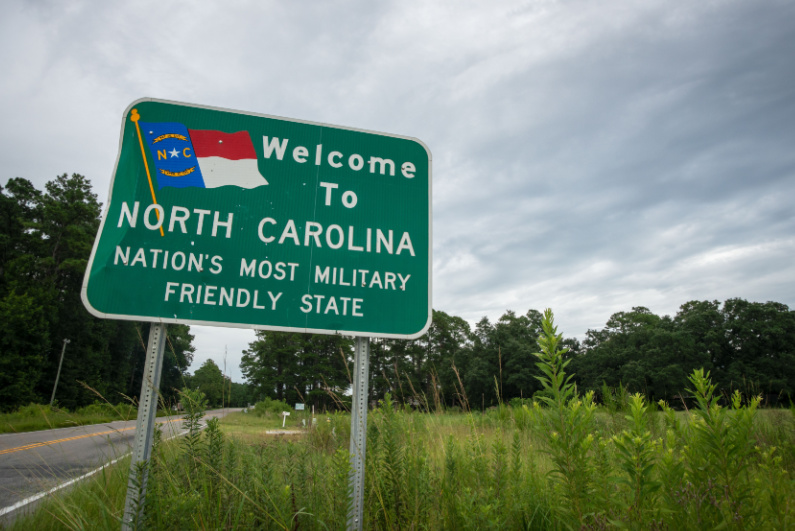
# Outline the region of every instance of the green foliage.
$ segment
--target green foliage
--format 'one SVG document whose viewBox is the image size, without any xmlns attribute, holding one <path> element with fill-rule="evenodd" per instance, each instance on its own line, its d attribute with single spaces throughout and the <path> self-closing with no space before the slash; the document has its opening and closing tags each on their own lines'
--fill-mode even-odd
<svg viewBox="0 0 795 531">
<path fill-rule="evenodd" d="M 98 394 L 114 402 L 140 393 L 147 331 L 144 324 L 96 319 L 84 309 L 80 296 L 82 279 L 99 223 L 101 206 L 85 176 L 61 174 L 39 191 L 26 179 L 10 179 L 0 190 L 0 410 L 6 412 L 28 403 L 46 401 L 51 393 L 64 339 L 70 338 L 56 396 L 59 404 L 72 410 L 92 403 Z M 759 303 L 730 298 L 721 305 L 716 301 L 689 301 L 673 317 L 656 315 L 640 306 L 612 315 L 603 330 L 589 330 L 583 345 L 571 338 L 561 340 L 581 391 L 596 390 L 604 383 L 613 389 L 644 393 L 652 404 L 661 399 L 676 407 L 693 405 L 682 393 L 694 368 L 710 369 L 714 382 L 729 393 L 737 389 L 747 395 L 763 394 L 764 404 L 778 404 L 795 395 L 795 313 L 782 303 Z M 371 346 L 371 399 L 378 400 L 390 391 L 394 401 L 427 411 L 454 407 L 483 410 L 515 398 L 540 396 L 539 368 L 532 363 L 543 316 L 532 308 L 522 315 L 509 310 L 493 323 L 484 317 L 472 330 L 464 319 L 435 310 L 428 334 L 414 340 L 373 340 Z M 260 332 L 245 354 L 241 368 L 251 387 L 237 387 L 214 373 L 201 383 L 211 405 L 221 404 L 218 392 L 239 407 L 266 396 L 292 403 L 302 402 L 319 410 L 345 409 L 340 397 L 349 386 L 352 339 L 338 336 Z M 187 326 L 170 326 L 161 381 L 161 396 L 169 403 L 186 384 L 187 370 L 193 357 L 192 337 Z"/>
<path fill-rule="evenodd" d="M 113 402 L 139 395 L 145 354 L 145 328 L 139 323 L 103 320 L 91 316 L 84 308 L 80 296 L 83 277 L 94 239 L 100 223 L 100 205 L 88 179 L 78 174 L 63 174 L 47 183 L 44 190 L 37 190 L 29 181 L 20 178 L 10 179 L 0 190 L 0 411 L 8 412 L 31 402 L 43 402 L 51 397 L 64 339 L 71 339 L 66 351 L 55 398 L 61 406 L 73 410 L 92 403 L 100 395 Z M 171 398 L 191 360 L 193 348 L 187 326 L 171 326 L 161 381 L 165 399 Z"/>
<path fill-rule="evenodd" d="M 135 530 L 140 530 L 144 528 L 146 497 L 145 488 L 148 472 L 148 463 L 144 462 L 137 462 L 130 473 L 130 488 L 132 489 L 131 500 L 131 508 L 132 518 L 128 523 L 131 528 Z"/>
<path fill-rule="evenodd" d="M 644 309 L 614 316 L 607 334 L 593 334 L 583 350 L 557 333 L 550 310 L 540 318 L 540 336 L 531 343 L 538 348 L 532 407 L 522 402 L 530 393 L 521 387 L 518 401 L 511 399 L 507 366 L 515 345 L 508 336 L 524 331 L 533 320 L 508 317 L 493 327 L 484 319 L 461 349 L 443 342 L 444 315 L 434 338 L 413 342 L 373 342 L 378 353 L 389 356 L 381 368 L 385 397 L 369 417 L 364 524 L 367 529 L 605 529 L 791 529 L 795 494 L 795 409 L 760 410 L 760 397 L 747 398 L 728 387 L 725 396 L 706 370 L 695 370 L 686 378 L 689 395 L 681 388 L 664 389 L 672 404 L 690 406 L 690 411 L 677 411 L 658 395 L 659 379 L 645 380 L 624 367 L 635 358 L 622 357 L 613 376 L 598 371 L 604 407 L 597 409 L 592 388 L 579 393 L 573 371 L 587 357 L 608 343 L 613 354 L 629 357 L 631 341 L 646 354 L 664 353 L 663 345 L 685 345 L 676 328 L 718 323 L 723 311 L 708 304 L 688 306 L 676 319 L 657 318 Z M 184 390 L 186 438 L 174 443 L 157 441 L 153 452 L 144 525 L 149 528 L 338 529 L 347 524 L 350 416 L 335 412 L 295 439 L 274 440 L 251 432 L 236 436 L 226 431 L 241 425 L 211 421 L 202 435 L 199 420 L 207 402 L 199 391 Z M 68 494 L 53 496 L 33 519 L 19 521 L 18 529 L 117 527 L 127 485 L 126 473 L 114 472 Z M 455 404 L 466 405 L 469 395 L 477 406 L 443 414 L 432 403 L 447 404 L 443 369 L 426 382 L 415 371 L 439 354 L 445 346 L 462 372 L 456 379 Z M 735 321 L 735 332 L 704 335 L 698 342 L 710 352 L 686 354 L 686 360 L 729 358 L 720 348 L 722 337 L 732 337 L 735 367 L 752 367 L 739 353 L 755 336 Z M 734 320 L 776 321 L 786 337 L 786 320 L 780 307 L 729 304 Z M 264 399 L 254 411 L 290 411 L 286 401 Z M 440 399 L 425 399 L 419 412 L 407 405 L 437 389 Z M 239 414 L 248 424 L 260 422 L 261 433 L 272 419 Z M 636 388 L 642 385 L 659 401 L 659 407 Z M 107 409 L 98 404 L 85 409 L 86 414 Z M 343 350 L 338 368 L 344 372 L 347 359 Z M 489 401 L 497 407 L 479 412 Z M 49 418 L 58 411 L 41 409 Z M 777 328 L 761 328 L 774 335 Z"/>
<path fill-rule="evenodd" d="M 568 350 L 558 348 L 563 338 L 557 332 L 551 310 L 546 310 L 542 322 L 543 334 L 537 339 L 542 351 L 535 355 L 541 360 L 537 365 L 543 375 L 538 377 L 548 396 L 541 396 L 540 400 L 546 407 L 542 408 L 538 403 L 534 404 L 534 427 L 538 435 L 545 442 L 545 450 L 553 462 L 552 472 L 561 493 L 566 499 L 565 516 L 573 516 L 581 525 L 585 525 L 588 513 L 586 508 L 593 486 L 593 467 L 588 455 L 594 442 L 594 414 L 596 407 L 591 390 L 580 398 L 572 381 L 573 376 L 566 374 L 565 369 L 570 362 L 563 357 Z"/>
<path fill-rule="evenodd" d="M 182 441 L 185 451 L 185 456 L 189 469 L 195 473 L 198 468 L 198 462 L 200 455 L 201 425 L 201 421 L 206 411 L 207 403 L 205 395 L 201 391 L 186 389 L 181 390 L 181 400 L 185 411 L 185 415 L 183 419 L 183 429 L 187 432 Z"/>
<path fill-rule="evenodd" d="M 332 394 L 342 394 L 349 384 L 347 365 L 352 357 L 352 340 L 343 336 L 259 331 L 256 339 L 243 354 L 241 369 L 245 377 L 254 389 L 254 396 L 259 398 L 270 397 L 290 403 L 305 403 L 309 407 L 315 405 L 318 410 L 335 407 Z"/>
<path fill-rule="evenodd" d="M 13 433 L 103 423 L 118 420 L 129 420 L 137 418 L 137 409 L 129 403 L 112 404 L 96 402 L 71 412 L 67 409 L 49 405 L 31 404 L 23 406 L 12 412 L 0 414 L 0 433 Z"/>
<path fill-rule="evenodd" d="M 18 294 L 15 289 L 7 293 L 0 301 L 0 410 L 7 411 L 18 405 L 39 400 L 40 396 L 37 389 L 45 364 L 45 358 L 43 354 L 49 346 L 48 329 L 44 310 L 31 295 L 24 293 Z"/>
<path fill-rule="evenodd" d="M 376 476 L 371 480 L 374 485 L 373 495 L 368 502 L 380 505 L 376 518 L 379 527 L 394 528 L 404 528 L 407 523 L 408 483 L 406 475 L 408 464 L 406 441 L 404 437 L 405 427 L 402 422 L 403 418 L 396 411 L 388 392 L 382 401 L 379 409 L 373 412 L 369 419 L 367 459 Z"/>
<path fill-rule="evenodd" d="M 190 327 L 186 325 L 171 325 L 167 326 L 167 341 L 165 347 L 161 378 L 160 391 L 162 399 L 166 404 L 178 402 L 178 390 L 186 385 L 187 370 L 192 362 L 195 348 L 192 344 L 194 337 L 190 332 Z M 140 392 L 139 388 L 136 393 Z"/>
<path fill-rule="evenodd" d="M 627 491 L 627 498 L 626 505 L 629 521 L 639 529 L 645 529 L 649 523 L 643 521 L 644 513 L 655 506 L 655 495 L 662 485 L 656 479 L 657 443 L 653 440 L 652 435 L 648 428 L 649 421 L 648 414 L 648 408 L 642 395 L 636 393 L 631 396 L 629 406 L 631 414 L 626 417 L 631 423 L 631 428 L 612 438 L 617 452 L 617 458 L 622 474 L 618 477 L 618 481 Z"/>
<path fill-rule="evenodd" d="M 204 460 L 212 470 L 219 470 L 223 454 L 223 433 L 221 432 L 218 418 L 207 419 L 206 428 L 204 432 L 205 444 L 205 451 Z"/>
<path fill-rule="evenodd" d="M 717 301 L 691 301 L 683 304 L 674 318 L 654 315 L 648 308 L 637 307 L 628 312 L 619 312 L 610 317 L 604 330 L 588 330 L 583 352 L 574 357 L 573 369 L 578 373 L 577 381 L 581 388 L 597 390 L 602 385 L 620 390 L 622 385 L 632 392 L 643 392 L 653 403 L 661 399 L 678 406 L 689 400 L 680 393 L 689 385 L 689 373 L 700 368 L 710 370 L 716 383 L 731 393 L 735 388 L 748 395 L 763 393 L 765 402 L 776 404 L 792 394 L 795 377 L 795 313 L 785 305 L 773 302 L 759 303 L 729 298 L 722 305 Z"/>
<path fill-rule="evenodd" d="M 731 409 L 721 406 L 715 393 L 716 385 L 711 382 L 708 371 L 696 370 L 690 378 L 693 389 L 689 390 L 698 406 L 691 421 L 693 435 L 688 449 L 689 475 L 706 489 L 714 499 L 713 506 L 704 518 L 715 524 L 727 525 L 737 521 L 753 521 L 755 508 L 751 499 L 752 485 L 749 481 L 748 471 L 755 457 L 753 431 L 754 421 L 760 401 L 760 397 L 754 397 L 744 407 L 739 390 L 732 395 Z"/>
<path fill-rule="evenodd" d="M 531 405 L 532 401 L 530 399 L 517 397 L 510 398 L 510 404 L 511 408 L 518 409 L 525 405 Z"/>
<path fill-rule="evenodd" d="M 228 388 L 229 392 L 228 403 L 229 407 L 246 407 L 253 402 L 251 385 L 234 382 L 228 382 Z"/>
<path fill-rule="evenodd" d="M 588 453 L 591 469 L 587 496 L 581 499 L 582 518 L 573 511 L 566 484 L 548 450 L 549 440 L 535 424 L 523 431 L 481 412 L 435 415 L 398 408 L 389 397 L 370 413 L 365 484 L 364 529 L 600 529 L 619 528 L 697 530 L 721 527 L 727 529 L 791 529 L 795 495 L 794 472 L 778 452 L 793 440 L 791 411 L 754 410 L 752 400 L 712 411 L 717 404 L 706 399 L 712 419 L 707 422 L 701 413 L 676 412 L 664 405 L 661 412 L 652 410 L 641 395 L 630 397 L 625 429 L 615 432 L 610 422 L 597 422 L 604 412 L 594 412 L 593 442 Z M 197 442 L 194 455 L 184 442 L 163 442 L 157 435 L 151 464 L 143 525 L 150 529 L 340 529 L 346 527 L 349 489 L 349 435 L 341 430 L 350 423 L 350 415 L 335 414 L 329 423 L 323 421 L 306 438 L 282 439 L 232 430 L 258 421 L 262 433 L 270 421 L 239 412 L 208 426 Z M 129 463 L 124 462 L 73 489 L 50 496 L 32 517 L 18 520 L 11 529 L 58 529 L 66 528 L 118 528 L 118 517 L 125 501 Z M 746 459 L 748 448 L 724 451 L 728 444 L 714 444 L 714 430 L 705 438 L 693 426 L 695 422 L 718 426 L 721 416 L 724 423 L 737 427 L 741 436 L 758 445 Z M 738 506 L 726 492 L 723 470 L 730 470 L 731 491 L 748 493 Z M 658 417 L 665 419 L 666 434 L 661 438 L 648 438 Z M 701 379 L 693 389 L 705 399 L 712 384 Z M 564 406 L 564 412 L 582 398 L 574 394 Z M 555 411 L 554 404 L 540 409 L 545 415 Z M 750 433 L 742 426 L 750 419 Z"/>
<path fill-rule="evenodd" d="M 795 313 L 780 303 L 753 303 L 731 298 L 722 305 L 716 301 L 689 301 L 674 317 L 654 315 L 648 308 L 638 307 L 612 315 L 602 330 L 589 330 L 583 344 L 572 338 L 562 338 L 560 344 L 580 392 L 594 391 L 619 430 L 625 428 L 623 416 L 630 393 L 643 392 L 650 406 L 661 399 L 678 408 L 692 406 L 692 400 L 682 393 L 693 370 L 703 367 L 711 371 L 717 384 L 729 392 L 736 388 L 749 395 L 763 393 L 766 404 L 777 404 L 795 393 Z M 524 398 L 547 396 L 537 377 L 541 374 L 532 357 L 539 348 L 536 338 L 541 331 L 541 314 L 533 309 L 522 315 L 508 311 L 494 322 L 483 317 L 472 330 L 462 319 L 435 310 L 428 335 L 414 340 L 371 340 L 370 398 L 377 401 L 389 391 L 394 401 L 427 411 L 453 407 L 481 410 Z M 244 366 L 246 376 L 257 388 L 259 396 L 273 396 L 290 402 L 303 401 L 298 396 L 314 396 L 317 406 L 341 407 L 334 397 L 349 385 L 350 344 L 339 353 L 310 340 L 312 336 L 264 334 L 250 346 Z"/>
<path fill-rule="evenodd" d="M 285 402 L 280 400 L 276 400 L 266 397 L 266 398 L 256 403 L 252 412 L 256 415 L 261 417 L 267 415 L 281 415 L 281 413 L 285 411 L 289 412 L 293 409 Z"/>
<path fill-rule="evenodd" d="M 196 370 L 190 381 L 191 386 L 205 395 L 209 407 L 216 407 L 222 405 L 222 399 L 224 392 L 225 379 L 220 369 L 212 359 L 207 359 L 200 368 Z"/>
</svg>

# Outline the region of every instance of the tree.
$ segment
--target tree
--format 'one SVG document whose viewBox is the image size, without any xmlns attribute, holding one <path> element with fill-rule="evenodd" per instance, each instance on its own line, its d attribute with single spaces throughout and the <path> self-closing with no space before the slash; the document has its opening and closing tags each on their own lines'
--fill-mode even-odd
<svg viewBox="0 0 795 531">
<path fill-rule="evenodd" d="M 348 363 L 352 356 L 353 350 L 353 340 L 339 335 L 313 334 L 302 334 L 301 348 L 298 354 L 298 370 L 296 382 L 293 388 L 298 391 L 297 402 L 312 404 L 318 407 L 334 407 L 334 401 L 327 391 L 331 391 L 339 395 L 344 394 L 350 384 L 348 377 Z"/>
<path fill-rule="evenodd" d="M 164 361 L 161 376 L 161 383 L 160 387 L 163 398 L 168 402 L 177 400 L 178 389 L 185 387 L 185 377 L 188 368 L 192 362 L 195 348 L 192 344 L 194 337 L 190 332 L 190 328 L 186 325 L 168 325 L 167 330 L 167 338 L 164 355 Z"/>
<path fill-rule="evenodd" d="M 11 291 L 0 302 L 0 410 L 8 411 L 25 404 L 43 400 L 36 390 L 42 374 L 44 357 L 49 341 L 46 319 L 41 307 L 29 296 Z"/>
<path fill-rule="evenodd" d="M 222 394 L 224 391 L 225 379 L 220 369 L 211 358 L 204 362 L 200 368 L 195 371 L 190 383 L 193 388 L 204 393 L 207 399 L 209 407 L 216 407 L 222 405 Z"/>
<path fill-rule="evenodd" d="M 8 309 L 12 299 L 18 303 L 24 300 L 33 301 L 25 311 L 46 315 L 44 323 L 38 322 L 37 329 L 40 336 L 49 340 L 48 346 L 38 342 L 34 350 L 28 350 L 26 356 L 41 357 L 39 377 L 32 380 L 36 383 L 35 395 L 48 395 L 58 367 L 63 339 L 67 337 L 72 340 L 68 355 L 65 359 L 57 396 L 60 403 L 71 406 L 97 398 L 77 380 L 82 380 L 101 389 L 102 348 L 97 345 L 104 342 L 96 335 L 105 328 L 85 311 L 80 300 L 82 278 L 99 221 L 100 206 L 91 190 L 90 183 L 82 176 L 74 174 L 70 177 L 65 174 L 46 184 L 46 193 L 39 192 L 25 179 L 12 179 L 7 183 L 2 205 L 4 227 L 13 232 L 3 239 L 1 290 Z M 16 329 L 16 335 L 25 333 Z"/>
<path fill-rule="evenodd" d="M 541 332 L 542 315 L 538 311 L 531 309 L 523 316 L 509 310 L 493 325 L 485 316 L 477 323 L 474 332 L 466 334 L 468 340 L 456 353 L 455 362 L 461 376 L 471 407 L 477 409 L 496 405 L 499 400 L 508 401 L 516 397 L 530 397 L 542 387 L 537 379 L 539 374 L 535 361 L 535 354 L 539 350 L 537 339 Z M 464 336 L 462 328 L 457 337 Z"/>
<path fill-rule="evenodd" d="M 43 192 L 36 189 L 29 181 L 20 178 L 10 179 L 4 188 L 0 187 L 0 328 L 0 394 L 4 408 L 14 408 L 29 401 L 49 399 L 57 370 L 64 338 L 71 339 L 64 360 L 56 398 L 60 405 L 73 408 L 104 398 L 116 403 L 124 396 L 138 396 L 149 328 L 140 323 L 96 319 L 83 308 L 80 293 L 84 273 L 100 220 L 100 206 L 88 180 L 84 176 L 64 174 L 47 183 Z M 192 356 L 191 337 L 187 327 L 170 327 L 169 338 L 175 349 L 167 347 L 162 380 L 167 395 L 176 387 Z"/>
<path fill-rule="evenodd" d="M 230 395 L 228 402 L 229 407 L 245 407 L 255 402 L 252 397 L 251 386 L 247 384 L 231 382 L 228 387 Z"/>
<path fill-rule="evenodd" d="M 9 180 L 0 190 L 0 407 L 7 410 L 34 400 L 42 401 L 50 396 L 64 339 L 69 338 L 56 398 L 61 405 L 73 409 L 104 397 L 113 402 L 139 394 L 146 351 L 148 324 L 96 319 L 83 308 L 80 292 L 90 250 L 100 222 L 100 204 L 85 176 L 64 174 L 47 183 L 43 192 L 21 177 Z M 584 390 L 622 384 L 653 399 L 675 400 L 688 385 L 686 376 L 699 367 L 712 371 L 714 380 L 725 389 L 738 388 L 746 394 L 764 393 L 772 402 L 795 394 L 795 313 L 784 304 L 730 299 L 721 305 L 718 301 L 691 301 L 682 305 L 675 317 L 657 316 L 644 306 L 613 314 L 603 330 L 589 330 L 581 346 L 575 339 L 564 339 L 577 384 Z M 406 402 L 413 397 L 454 405 L 467 395 L 474 409 L 518 396 L 531 396 L 539 387 L 533 355 L 538 349 L 540 314 L 531 309 L 523 316 L 507 310 L 494 324 L 484 317 L 472 331 L 462 318 L 436 311 L 427 334 L 415 340 L 384 339 L 370 341 L 370 398 L 381 398 L 388 390 Z M 330 408 L 334 403 L 329 393 L 345 394 L 349 387 L 353 340 L 342 336 L 260 332 L 245 354 L 242 367 L 249 386 L 226 385 L 217 366 L 199 368 L 194 381 L 211 387 L 205 390 L 215 405 L 222 400 L 211 389 L 214 384 L 241 404 L 265 396 Z M 161 384 L 162 394 L 168 401 L 189 376 L 186 371 L 193 358 L 192 334 L 187 326 L 169 326 Z"/>
<path fill-rule="evenodd" d="M 427 334 L 414 341 L 414 348 L 423 351 L 421 367 L 414 363 L 414 378 L 417 383 L 416 389 L 423 392 L 429 401 L 434 399 L 436 392 L 443 402 L 452 405 L 456 392 L 457 378 L 452 368 L 456 364 L 464 361 L 464 351 L 471 343 L 471 333 L 469 324 L 462 318 L 450 315 L 441 311 L 433 310 L 432 316 L 432 322 Z"/>
<path fill-rule="evenodd" d="M 691 301 L 683 304 L 674 318 L 655 316 L 647 308 L 637 307 L 630 311 L 613 314 L 602 331 L 588 330 L 582 353 L 574 356 L 571 367 L 576 374 L 578 384 L 584 389 L 598 390 L 603 383 L 613 387 L 624 385 L 631 391 L 644 392 L 651 400 L 664 399 L 678 403 L 682 393 L 688 386 L 688 375 L 697 369 L 711 370 L 715 381 L 725 390 L 739 389 L 746 395 L 763 393 L 774 402 L 792 393 L 795 376 L 795 314 L 785 305 L 778 303 L 750 303 L 741 299 L 729 299 L 721 306 L 718 301 Z"/>
<path fill-rule="evenodd" d="M 742 299 L 730 299 L 724 302 L 722 312 L 725 324 L 726 347 L 716 361 L 717 380 L 725 389 L 740 389 L 745 395 L 763 393 L 771 400 L 777 401 L 780 394 L 781 398 L 795 394 L 795 313 L 784 304 L 772 302 L 761 303 L 749 302 Z"/>
<path fill-rule="evenodd" d="M 661 318 L 644 307 L 634 307 L 630 312 L 618 312 L 612 315 L 602 331 L 587 331 L 584 353 L 574 357 L 571 367 L 576 373 L 578 385 L 584 389 L 597 391 L 603 383 L 612 388 L 622 385 L 632 391 L 644 393 L 652 399 L 665 398 L 669 399 L 686 385 L 686 372 L 680 372 L 679 353 L 681 340 L 675 335 L 671 319 L 666 316 Z"/>
<path fill-rule="evenodd" d="M 472 345 L 464 357 L 464 363 L 458 367 L 465 389 L 465 394 L 469 402 L 469 407 L 475 409 L 496 404 L 497 398 L 494 378 L 499 376 L 499 350 L 498 345 L 495 341 L 494 327 L 487 318 L 483 317 L 477 324 L 472 335 Z"/>
<path fill-rule="evenodd" d="M 341 395 L 349 386 L 347 363 L 351 361 L 353 340 L 337 335 L 328 335 L 259 331 L 256 339 L 244 353 L 241 368 L 245 378 L 255 390 L 255 398 L 270 397 L 291 403 L 300 402 L 312 404 L 318 407 L 332 407 L 335 401 L 328 394 L 328 390 Z"/>
<path fill-rule="evenodd" d="M 245 351 L 241 362 L 241 369 L 245 378 L 253 385 L 259 398 L 267 396 L 285 401 L 287 392 L 296 384 L 297 366 L 297 354 L 301 348 L 301 339 L 300 334 L 268 331 L 257 331 L 257 339 L 249 345 L 249 349 Z"/>
<path fill-rule="evenodd" d="M 537 378 L 540 374 L 535 362 L 535 353 L 539 351 L 537 339 L 542 332 L 542 314 L 535 310 L 530 309 L 525 316 L 517 316 L 511 311 L 506 312 L 495 325 L 495 339 L 499 349 L 498 353 L 501 363 L 500 383 L 503 400 L 509 400 L 514 397 L 529 397 L 542 388 Z"/>
<path fill-rule="evenodd" d="M 370 401 L 383 399 L 386 393 L 390 393 L 394 396 L 399 396 L 393 390 L 397 385 L 393 370 L 392 352 L 387 339 L 371 339 L 370 344 L 369 371 L 369 397 Z M 351 362 L 350 367 L 351 373 L 353 373 L 353 365 Z"/>
</svg>

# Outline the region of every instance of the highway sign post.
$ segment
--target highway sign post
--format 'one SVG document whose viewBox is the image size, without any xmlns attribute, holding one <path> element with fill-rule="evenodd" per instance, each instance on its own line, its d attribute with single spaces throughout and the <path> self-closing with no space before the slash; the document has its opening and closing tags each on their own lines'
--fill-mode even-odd
<svg viewBox="0 0 795 531">
<path fill-rule="evenodd" d="M 148 476 L 148 469 L 146 465 L 150 459 L 154 434 L 158 396 L 166 337 L 166 324 L 151 322 L 138 411 L 135 436 L 128 480 L 128 488 L 121 528 L 125 531 L 142 528 L 143 512 Z"/>
<path fill-rule="evenodd" d="M 353 390 L 351 414 L 351 430 L 349 451 L 351 455 L 351 475 L 350 482 L 352 502 L 348 515 L 347 530 L 362 530 L 363 524 L 364 481 L 366 445 L 366 429 L 368 405 L 369 365 L 369 338 L 357 337 L 355 345 L 355 356 Z"/>
<path fill-rule="evenodd" d="M 102 222 L 84 278 L 82 298 L 87 309 L 97 317 L 153 322 L 162 325 L 176 323 L 357 336 L 354 398 L 364 408 L 353 414 L 362 438 L 366 432 L 367 376 L 358 376 L 363 363 L 366 374 L 370 337 L 412 339 L 424 335 L 431 323 L 431 155 L 418 139 L 290 119 L 144 98 L 133 103 L 124 113 L 119 153 Z M 351 437 L 352 481 L 363 480 L 364 443 Z M 148 450 L 134 451 L 134 456 L 148 456 Z M 363 483 L 352 490 L 361 497 Z M 151 445 L 150 436 L 141 443 Z"/>
</svg>

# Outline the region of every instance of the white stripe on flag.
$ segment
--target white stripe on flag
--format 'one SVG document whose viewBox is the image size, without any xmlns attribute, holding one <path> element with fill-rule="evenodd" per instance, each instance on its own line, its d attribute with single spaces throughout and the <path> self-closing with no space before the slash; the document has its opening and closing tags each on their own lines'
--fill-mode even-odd
<svg viewBox="0 0 795 531">
<path fill-rule="evenodd" d="M 197 158 L 206 188 L 213 188 L 230 185 L 248 189 L 269 184 L 263 177 L 259 174 L 257 159 L 249 159 L 231 160 L 221 157 L 213 156 Z"/>
</svg>

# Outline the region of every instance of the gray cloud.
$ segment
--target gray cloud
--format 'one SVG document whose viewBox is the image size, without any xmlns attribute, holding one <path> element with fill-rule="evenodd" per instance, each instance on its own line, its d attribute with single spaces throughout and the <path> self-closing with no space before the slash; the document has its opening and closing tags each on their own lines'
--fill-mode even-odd
<svg viewBox="0 0 795 531">
<path fill-rule="evenodd" d="M 0 64 L 5 80 L 0 87 L 0 143 L 5 177 L 26 176 L 39 186 L 63 171 L 86 173 L 103 201 L 116 155 L 121 112 L 135 98 L 151 96 L 416 136 L 430 145 L 434 158 L 434 307 L 475 321 L 485 314 L 494 320 L 506 310 L 553 307 L 564 334 L 581 336 L 589 328 L 601 328 L 611 313 L 643 304 L 658 313 L 673 313 L 686 300 L 737 297 L 793 303 L 795 221 L 790 203 L 795 194 L 795 4 L 773 0 L 600 2 L 539 0 L 527 2 L 313 2 L 300 4 L 236 2 L 217 4 L 138 2 L 7 3 L 0 18 Z M 203 328 L 197 333 L 198 359 L 221 345 L 251 341 L 252 333 Z"/>
</svg>

